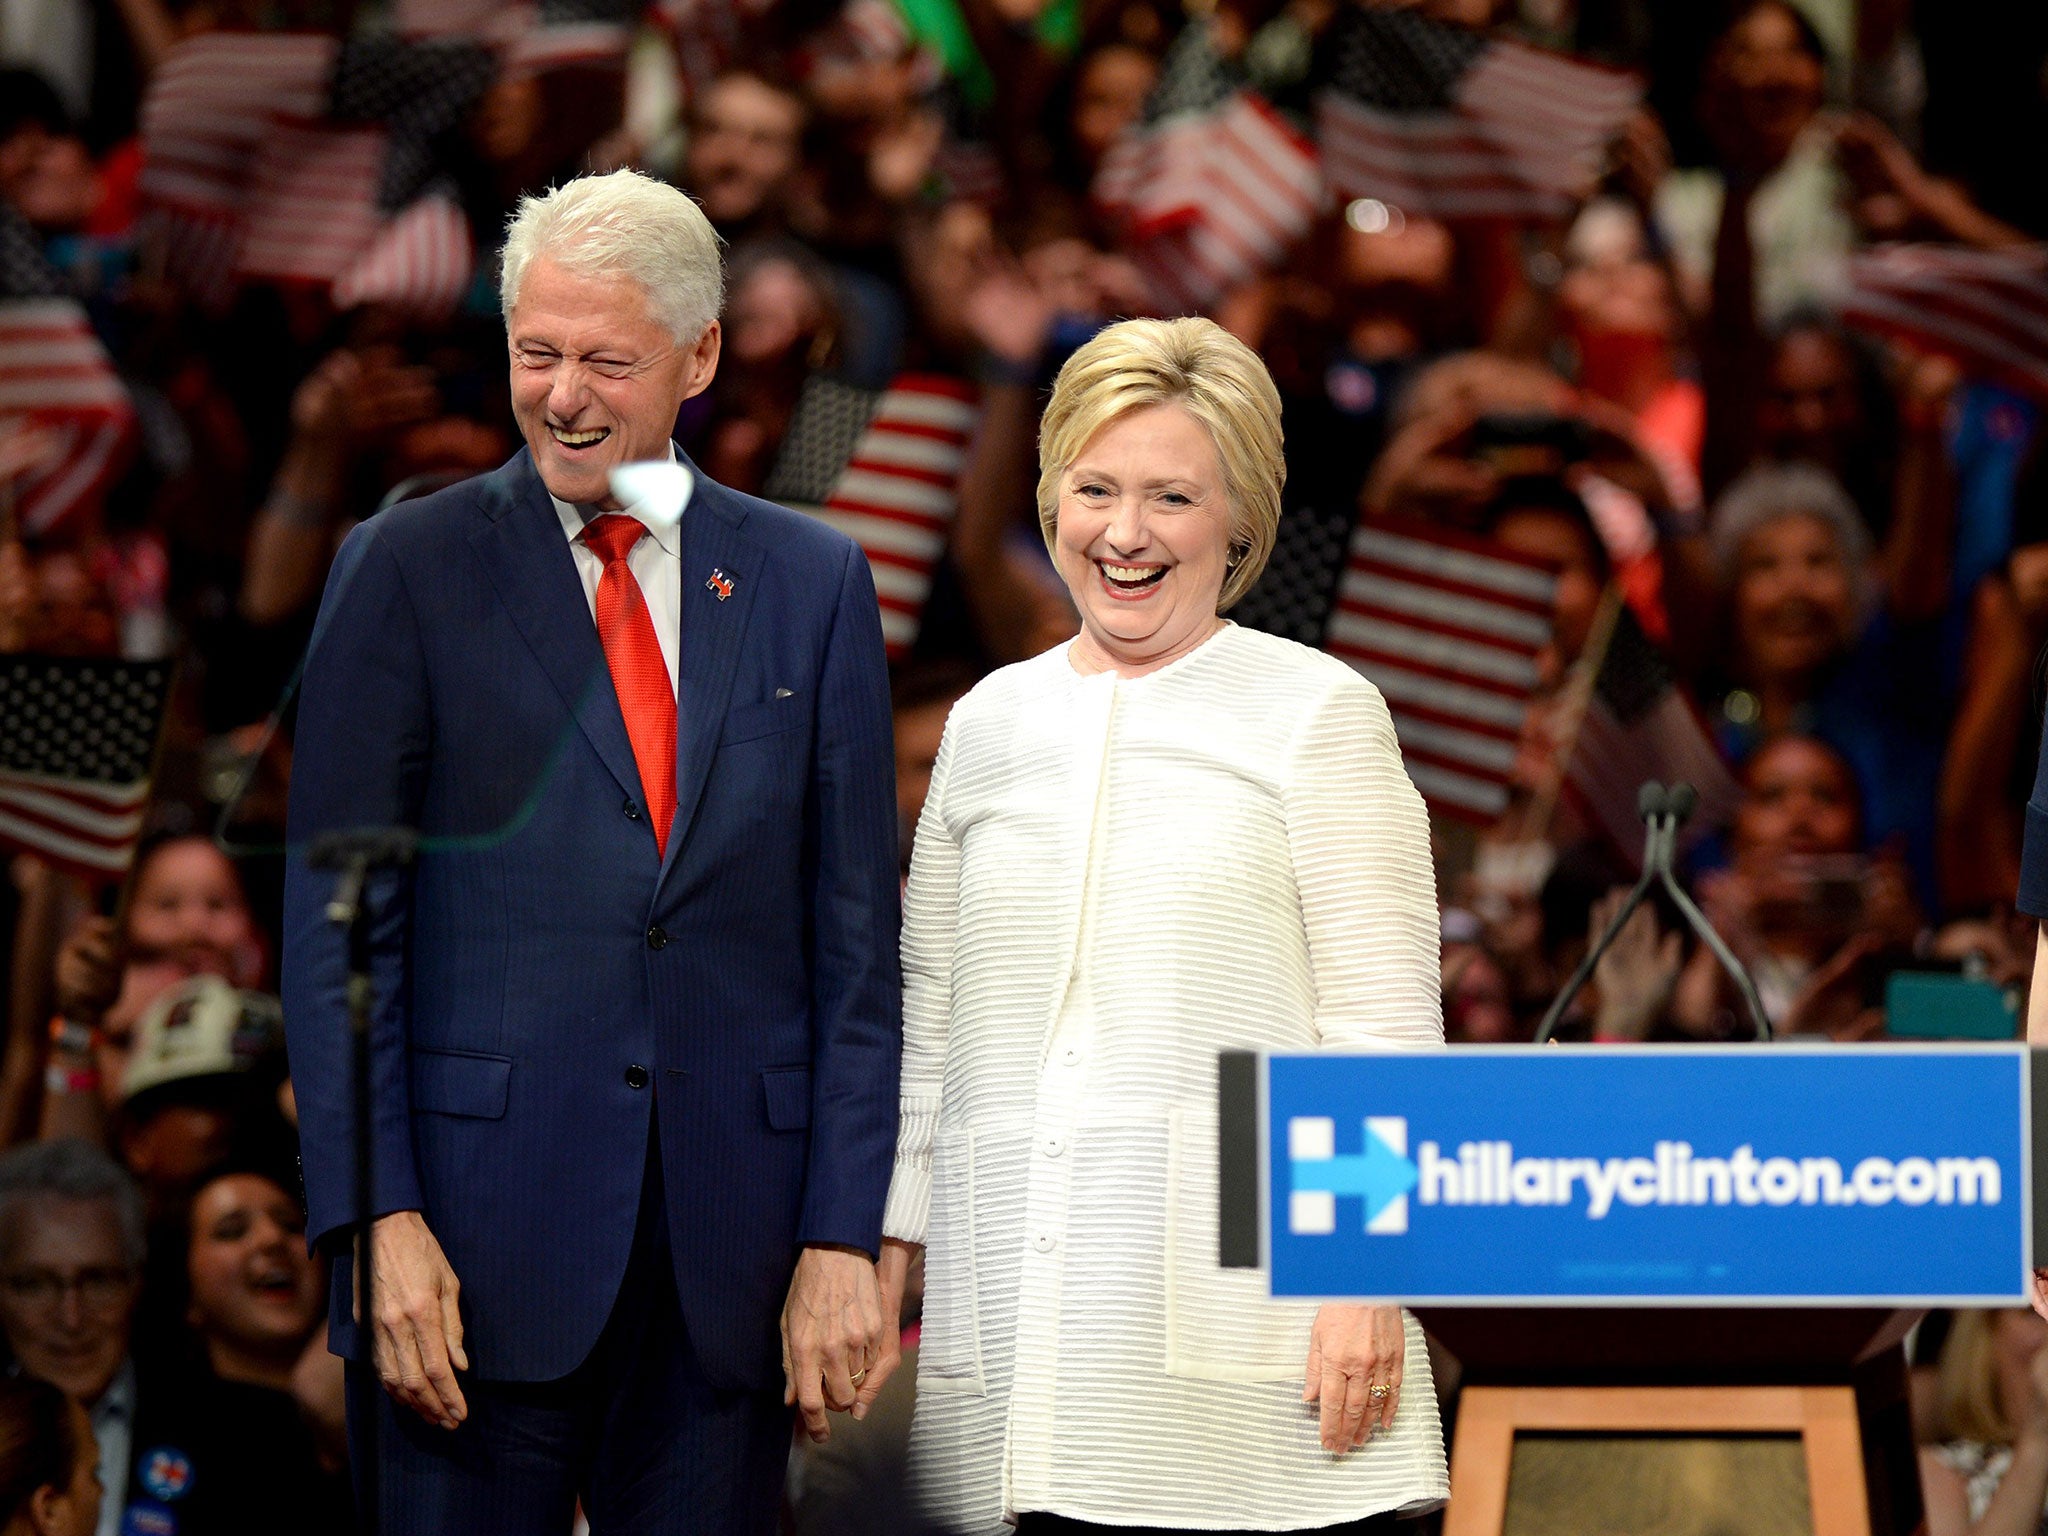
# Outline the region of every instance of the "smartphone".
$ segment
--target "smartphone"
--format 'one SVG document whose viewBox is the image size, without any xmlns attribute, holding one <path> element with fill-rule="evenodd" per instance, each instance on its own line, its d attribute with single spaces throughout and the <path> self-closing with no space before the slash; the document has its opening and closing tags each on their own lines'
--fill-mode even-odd
<svg viewBox="0 0 2048 1536">
<path fill-rule="evenodd" d="M 2001 987 L 1992 982 L 1951 972 L 1904 970 L 1892 972 L 1885 987 L 1886 1032 L 1894 1038 L 1942 1040 L 2010 1040 L 2019 1037 L 2022 1022 L 2021 997 L 2017 988 Z"/>
<path fill-rule="evenodd" d="M 1471 434 L 1472 456 L 1505 477 L 1555 475 L 1586 457 L 1590 448 L 1589 433 L 1582 421 L 1545 412 L 1486 414 L 1474 423 Z"/>
</svg>

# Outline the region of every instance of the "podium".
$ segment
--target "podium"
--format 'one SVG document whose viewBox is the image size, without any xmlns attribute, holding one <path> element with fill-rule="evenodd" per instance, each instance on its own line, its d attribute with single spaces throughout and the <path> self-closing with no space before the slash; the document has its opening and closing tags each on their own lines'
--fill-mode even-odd
<svg viewBox="0 0 2048 1536">
<path fill-rule="evenodd" d="M 1504 1531 L 1517 1436 L 1630 1434 L 1799 1437 L 1814 1536 L 1911 1536 L 1921 1522 L 1921 1506 L 1902 1341 L 1920 1312 L 1908 1309 L 1509 1309 L 1437 1307 L 1418 1310 L 1424 1325 L 1462 1363 L 1464 1375 L 1452 1450 L 1453 1494 L 1443 1536 L 1489 1536 Z"/>
<path fill-rule="evenodd" d="M 1912 1536 L 1923 1520 L 1901 1342 L 1926 1307 L 2023 1305 L 2036 1222 L 2030 1126 L 2037 1069 L 2022 1046 L 1471 1048 L 1424 1055 L 1225 1057 L 1220 1065 L 1221 1262 L 1265 1267 L 1273 1294 L 1406 1303 L 1462 1368 L 1445 1536 L 1536 1536 L 1717 1529 L 1838 1536 Z M 1675 1468 L 1716 1468 L 1737 1512 L 1716 1522 L 1648 1519 L 1626 1497 Z"/>
</svg>

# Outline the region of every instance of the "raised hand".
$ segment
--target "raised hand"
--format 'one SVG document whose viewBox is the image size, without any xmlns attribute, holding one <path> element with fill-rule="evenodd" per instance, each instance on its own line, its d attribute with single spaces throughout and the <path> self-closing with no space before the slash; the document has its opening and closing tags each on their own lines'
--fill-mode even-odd
<svg viewBox="0 0 2048 1536">
<path fill-rule="evenodd" d="M 1630 915 L 1593 971 L 1598 997 L 1594 1028 L 1596 1037 L 1641 1041 L 1669 1002 L 1682 965 L 1683 947 L 1679 934 L 1663 932 L 1652 907 L 1646 903 Z M 1628 894 L 1626 890 L 1614 890 L 1593 905 L 1589 920 L 1589 942 L 1595 942 Z"/>
</svg>

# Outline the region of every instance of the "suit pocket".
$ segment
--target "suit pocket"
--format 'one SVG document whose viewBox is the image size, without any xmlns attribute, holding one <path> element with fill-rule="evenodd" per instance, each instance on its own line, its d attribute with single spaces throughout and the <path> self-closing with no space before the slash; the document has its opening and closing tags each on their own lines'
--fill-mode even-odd
<svg viewBox="0 0 2048 1536">
<path fill-rule="evenodd" d="M 793 729 L 805 723 L 808 717 L 801 696 L 793 694 L 787 697 L 734 706 L 728 709 L 719 743 L 727 746 Z"/>
<path fill-rule="evenodd" d="M 811 1070 L 807 1066 L 764 1070 L 762 1077 L 766 1118 L 771 1129 L 778 1131 L 800 1131 L 811 1124 Z"/>
<path fill-rule="evenodd" d="M 969 1132 L 941 1130 L 934 1139 L 930 1222 L 927 1233 L 926 1282 L 917 1376 L 918 1392 L 985 1393 L 978 1311 L 978 1282 L 974 1257 L 975 1219 L 974 1134 Z"/>
<path fill-rule="evenodd" d="M 1173 1376 L 1226 1381 L 1301 1381 L 1305 1369 L 1307 1347 L 1318 1302 L 1276 1301 L 1269 1296 L 1263 1270 L 1221 1268 L 1219 1262 L 1216 1118 L 1176 1107 L 1171 1113 L 1167 1200 L 1165 1325 L 1167 1373 Z"/>
<path fill-rule="evenodd" d="M 411 1081 L 412 1108 L 417 1111 L 483 1119 L 502 1119 L 507 1109 L 512 1058 L 485 1054 L 416 1049 L 412 1054 Z"/>
</svg>

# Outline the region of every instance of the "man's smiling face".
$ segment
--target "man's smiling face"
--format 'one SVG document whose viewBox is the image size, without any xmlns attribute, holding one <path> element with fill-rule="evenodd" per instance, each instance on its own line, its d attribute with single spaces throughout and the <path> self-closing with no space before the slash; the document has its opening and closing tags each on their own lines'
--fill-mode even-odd
<svg viewBox="0 0 2048 1536">
<path fill-rule="evenodd" d="M 719 355 L 720 329 L 715 320 L 694 344 L 678 344 L 639 283 L 624 274 L 584 275 L 568 271 L 550 257 L 538 256 L 525 271 L 507 323 L 514 414 L 548 491 L 561 501 L 615 508 L 608 480 L 612 469 L 627 463 L 667 459 L 670 434 L 682 402 L 710 383 Z"/>
</svg>

